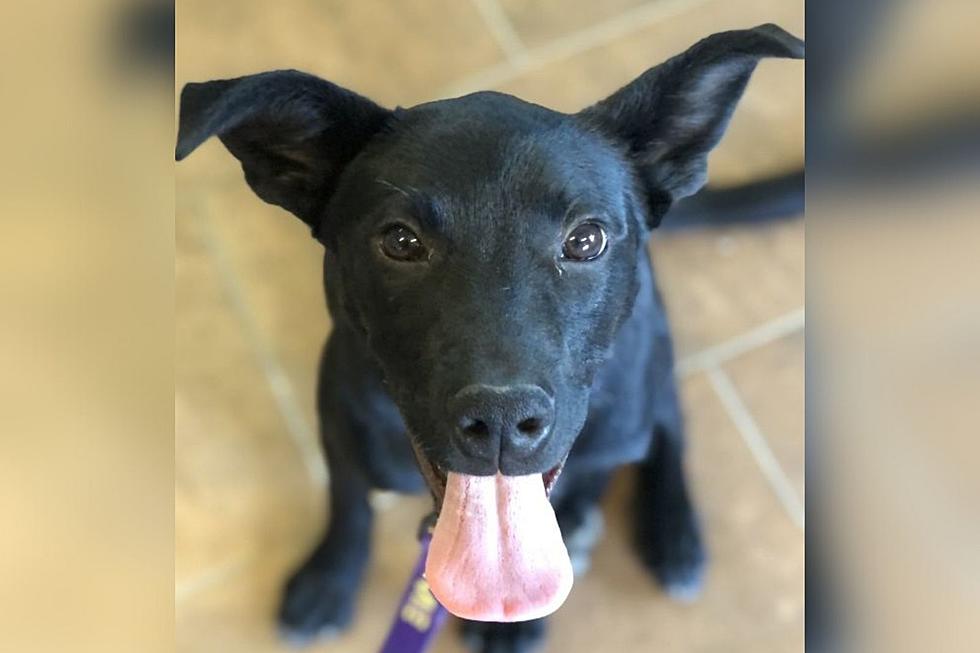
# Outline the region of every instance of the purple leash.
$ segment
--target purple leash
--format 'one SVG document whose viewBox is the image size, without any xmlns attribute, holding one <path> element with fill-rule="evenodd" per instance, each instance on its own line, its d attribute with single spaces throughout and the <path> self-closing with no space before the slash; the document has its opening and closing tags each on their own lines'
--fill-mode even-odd
<svg viewBox="0 0 980 653">
<path fill-rule="evenodd" d="M 432 594 L 424 577 L 424 570 L 432 531 L 425 529 L 420 538 L 421 544 L 421 551 L 412 575 L 402 596 L 396 615 L 384 644 L 381 649 L 381 653 L 423 653 L 436 637 L 445 621 L 448 613 L 438 602 Z"/>
</svg>

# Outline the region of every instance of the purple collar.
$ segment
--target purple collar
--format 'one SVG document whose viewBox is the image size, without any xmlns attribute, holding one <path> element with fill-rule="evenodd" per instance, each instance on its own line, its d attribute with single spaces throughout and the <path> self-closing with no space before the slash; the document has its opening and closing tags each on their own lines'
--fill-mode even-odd
<svg viewBox="0 0 980 653">
<path fill-rule="evenodd" d="M 427 531 L 421 535 L 421 551 L 411 577 L 403 594 L 393 623 L 384 644 L 381 649 L 381 653 L 423 653 L 433 641 L 444 623 L 448 613 L 438 602 L 432 594 L 424 577 L 424 571 L 431 534 Z"/>
</svg>

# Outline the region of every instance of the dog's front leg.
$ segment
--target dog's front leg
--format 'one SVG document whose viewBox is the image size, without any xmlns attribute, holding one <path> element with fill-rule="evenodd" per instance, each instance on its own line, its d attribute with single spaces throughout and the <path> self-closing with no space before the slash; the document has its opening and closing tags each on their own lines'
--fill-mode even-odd
<svg viewBox="0 0 980 653">
<path fill-rule="evenodd" d="M 360 588 L 370 549 L 371 528 L 373 515 L 368 498 L 369 486 L 364 477 L 344 459 L 342 452 L 327 439 L 326 444 L 329 472 L 329 498 L 330 510 L 329 523 L 325 536 L 312 553 L 288 581 L 280 607 L 279 620 L 282 634 L 290 643 L 305 644 L 317 638 L 336 635 L 350 623 L 357 594 Z"/>
<path fill-rule="evenodd" d="M 634 517 L 636 541 L 641 558 L 669 595 L 681 601 L 690 601 L 698 596 L 702 587 L 706 558 L 699 521 L 687 485 L 683 464 L 683 424 L 676 398 L 672 396 L 670 410 L 666 411 L 655 430 L 653 442 L 646 459 L 639 465 Z"/>
</svg>

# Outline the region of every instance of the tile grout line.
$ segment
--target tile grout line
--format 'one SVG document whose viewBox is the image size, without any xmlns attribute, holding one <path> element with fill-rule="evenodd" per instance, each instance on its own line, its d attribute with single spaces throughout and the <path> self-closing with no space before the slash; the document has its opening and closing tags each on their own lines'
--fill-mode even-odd
<svg viewBox="0 0 980 653">
<path fill-rule="evenodd" d="M 526 50 L 518 61 L 494 65 L 461 78 L 450 84 L 437 93 L 437 97 L 451 97 L 499 86 L 523 74 L 587 51 L 633 33 L 680 12 L 706 2 L 708 0 L 654 0 L 585 29 L 579 30 L 553 40 L 547 44 Z"/>
<path fill-rule="evenodd" d="M 510 66 L 519 66 L 527 56 L 527 49 L 500 4 L 498 0 L 471 0 L 497 43 L 504 52 Z"/>
<path fill-rule="evenodd" d="M 174 604 L 178 604 L 207 589 L 215 586 L 247 567 L 251 560 L 251 555 L 243 554 L 202 571 L 188 580 L 175 584 L 174 595 Z"/>
<path fill-rule="evenodd" d="M 698 372 L 709 370 L 752 350 L 799 331 L 805 328 L 805 308 L 800 308 L 763 324 L 756 328 L 738 335 L 715 346 L 709 347 L 683 358 L 675 364 L 676 375 L 683 378 Z"/>
<path fill-rule="evenodd" d="M 728 375 L 720 367 L 713 367 L 707 371 L 708 378 L 713 388 L 769 484 L 791 519 L 801 531 L 805 529 L 805 510 L 801 500 L 773 453 L 760 429 L 742 400 Z"/>
<path fill-rule="evenodd" d="M 277 358 L 261 334 L 258 326 L 226 254 L 218 239 L 213 223 L 207 213 L 202 211 L 197 216 L 204 221 L 205 244 L 215 261 L 227 294 L 242 325 L 246 338 L 272 393 L 274 400 L 288 432 L 297 449 L 311 481 L 318 487 L 326 485 L 327 473 L 320 454 L 316 447 L 317 437 L 296 401 L 293 386 Z"/>
</svg>

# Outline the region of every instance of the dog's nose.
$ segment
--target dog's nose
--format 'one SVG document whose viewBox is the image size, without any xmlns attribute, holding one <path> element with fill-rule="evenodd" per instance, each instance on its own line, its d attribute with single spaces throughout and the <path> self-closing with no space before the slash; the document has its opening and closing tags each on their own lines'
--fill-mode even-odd
<svg viewBox="0 0 980 653">
<path fill-rule="evenodd" d="M 527 448 L 535 444 L 548 435 L 554 420 L 554 401 L 540 386 L 526 384 L 505 386 L 469 385 L 457 393 L 450 401 L 449 407 L 459 441 L 465 446 L 485 450 L 490 447 L 496 448 L 505 444 L 509 447 Z"/>
</svg>

